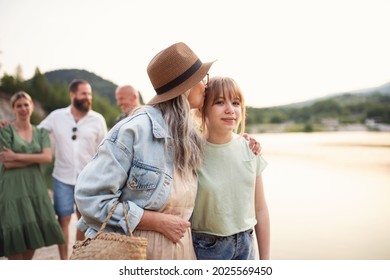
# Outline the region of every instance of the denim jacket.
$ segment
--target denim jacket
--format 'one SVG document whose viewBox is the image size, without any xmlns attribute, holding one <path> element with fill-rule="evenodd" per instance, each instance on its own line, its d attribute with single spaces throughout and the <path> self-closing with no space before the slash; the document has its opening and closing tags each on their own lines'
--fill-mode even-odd
<svg viewBox="0 0 390 280">
<path fill-rule="evenodd" d="M 94 157 L 81 172 L 77 180 L 75 191 L 75 198 L 78 209 L 82 215 L 77 226 L 79 230 L 84 231 L 87 237 L 93 237 L 99 229 L 113 205 L 119 199 L 125 201 L 131 229 L 135 229 L 143 215 L 144 210 L 159 210 L 166 202 L 169 196 L 173 179 L 173 150 L 169 140 L 170 136 L 161 112 L 156 108 L 149 106 L 143 106 L 132 115 L 117 123 L 108 133 L 100 145 Z M 120 202 L 107 225 L 106 230 L 117 232 L 128 233 L 121 203 Z"/>
</svg>

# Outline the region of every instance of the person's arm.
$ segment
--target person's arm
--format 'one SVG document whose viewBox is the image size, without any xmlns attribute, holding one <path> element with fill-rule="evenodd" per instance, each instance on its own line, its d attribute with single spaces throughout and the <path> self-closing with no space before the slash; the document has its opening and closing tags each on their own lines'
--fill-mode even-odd
<svg viewBox="0 0 390 280">
<path fill-rule="evenodd" d="M 142 230 L 147 230 L 159 232 L 175 243 L 179 241 L 184 235 L 187 229 L 191 225 L 189 221 L 183 219 L 178 216 L 174 215 L 166 214 L 158 212 L 145 210 L 143 215 L 139 223 L 136 228 Z"/>
<path fill-rule="evenodd" d="M 262 178 L 261 176 L 256 176 L 255 200 L 255 210 L 257 222 L 255 226 L 255 230 L 257 239 L 259 254 L 259 258 L 262 260 L 266 260 L 270 258 L 270 222 L 268 208 L 265 197 Z"/>
<path fill-rule="evenodd" d="M 0 128 L 4 127 L 8 127 L 10 124 L 10 122 L 8 121 L 4 121 L 0 120 Z"/>
<path fill-rule="evenodd" d="M 249 147 L 255 155 L 257 155 L 261 153 L 262 148 L 259 142 L 248 134 L 246 133 L 245 132 L 242 136 L 248 141 L 249 141 Z"/>
<path fill-rule="evenodd" d="M 10 162 L 3 162 L 3 165 L 5 168 L 6 169 L 20 168 L 25 167 L 29 165 L 32 165 L 30 164 L 23 163 L 21 162 L 16 162 L 12 161 Z"/>
<path fill-rule="evenodd" d="M 5 168 L 7 169 L 23 167 L 27 166 L 25 164 L 12 161 L 6 161 L 5 158 L 6 150 L 10 147 L 12 146 L 12 142 L 13 140 L 11 127 L 8 125 L 10 124 L 3 126 L 5 122 L 1 123 L 0 121 L 0 161 Z"/>
<path fill-rule="evenodd" d="M 12 137 L 10 137 L 10 133 L 2 133 L 1 139 L 2 147 L 0 154 L 0 159 L 4 164 L 5 168 L 11 169 L 12 168 L 18 168 L 25 167 L 32 164 L 39 164 L 50 163 L 52 160 L 52 151 L 50 142 L 50 138 L 47 130 L 43 129 L 37 131 L 39 136 L 39 142 L 43 150 L 39 153 L 32 153 L 34 154 L 26 153 L 15 153 L 12 149 L 8 148 L 12 142 Z"/>
<path fill-rule="evenodd" d="M 50 163 L 52 160 L 52 153 L 51 148 L 47 147 L 43 149 L 41 153 L 28 154 L 24 153 L 15 153 L 10 148 L 4 147 L 0 154 L 0 159 L 3 163 L 6 168 L 13 168 L 24 167 L 33 164 Z"/>
</svg>

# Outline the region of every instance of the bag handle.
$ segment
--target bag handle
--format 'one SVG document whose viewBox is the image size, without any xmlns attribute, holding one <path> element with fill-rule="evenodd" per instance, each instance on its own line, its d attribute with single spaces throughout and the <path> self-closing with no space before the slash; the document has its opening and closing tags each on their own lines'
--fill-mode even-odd
<svg viewBox="0 0 390 280">
<path fill-rule="evenodd" d="M 102 233 L 106 226 L 108 222 L 116 208 L 119 202 L 119 201 L 120 200 L 116 201 L 106 218 L 101 227 L 95 236 L 95 238 Z M 126 221 L 127 231 L 128 229 L 129 236 L 134 237 L 131 230 L 127 215 L 127 212 L 126 205 L 123 200 L 122 200 L 124 216 Z"/>
</svg>

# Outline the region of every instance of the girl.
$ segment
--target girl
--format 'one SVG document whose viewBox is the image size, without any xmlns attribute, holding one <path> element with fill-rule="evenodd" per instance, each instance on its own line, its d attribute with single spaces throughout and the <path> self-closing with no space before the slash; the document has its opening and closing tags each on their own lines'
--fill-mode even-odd
<svg viewBox="0 0 390 280">
<path fill-rule="evenodd" d="M 202 127 L 207 140 L 205 148 L 205 157 L 201 167 L 198 171 L 198 191 L 194 211 L 191 222 L 194 248 L 198 259 L 246 260 L 255 259 L 255 251 L 253 235 L 253 228 L 255 229 L 260 259 L 269 259 L 270 243 L 270 230 L 268 209 L 265 199 L 261 174 L 267 164 L 261 156 L 255 156 L 248 147 L 248 143 L 242 136 L 235 133 L 241 123 L 241 135 L 245 129 L 245 112 L 244 97 L 239 87 L 233 79 L 225 77 L 215 77 L 210 80 L 206 90 L 205 103 L 202 113 Z"/>
</svg>

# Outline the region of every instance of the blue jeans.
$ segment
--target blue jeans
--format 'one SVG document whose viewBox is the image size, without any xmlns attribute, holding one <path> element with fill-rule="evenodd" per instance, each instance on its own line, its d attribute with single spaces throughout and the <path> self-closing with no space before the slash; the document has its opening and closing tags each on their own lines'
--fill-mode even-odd
<svg viewBox="0 0 390 280">
<path fill-rule="evenodd" d="M 255 260 L 255 253 L 253 233 L 253 228 L 233 235 L 224 237 L 212 235 L 201 233 L 192 232 L 193 243 L 196 255 L 198 260 Z"/>
</svg>

